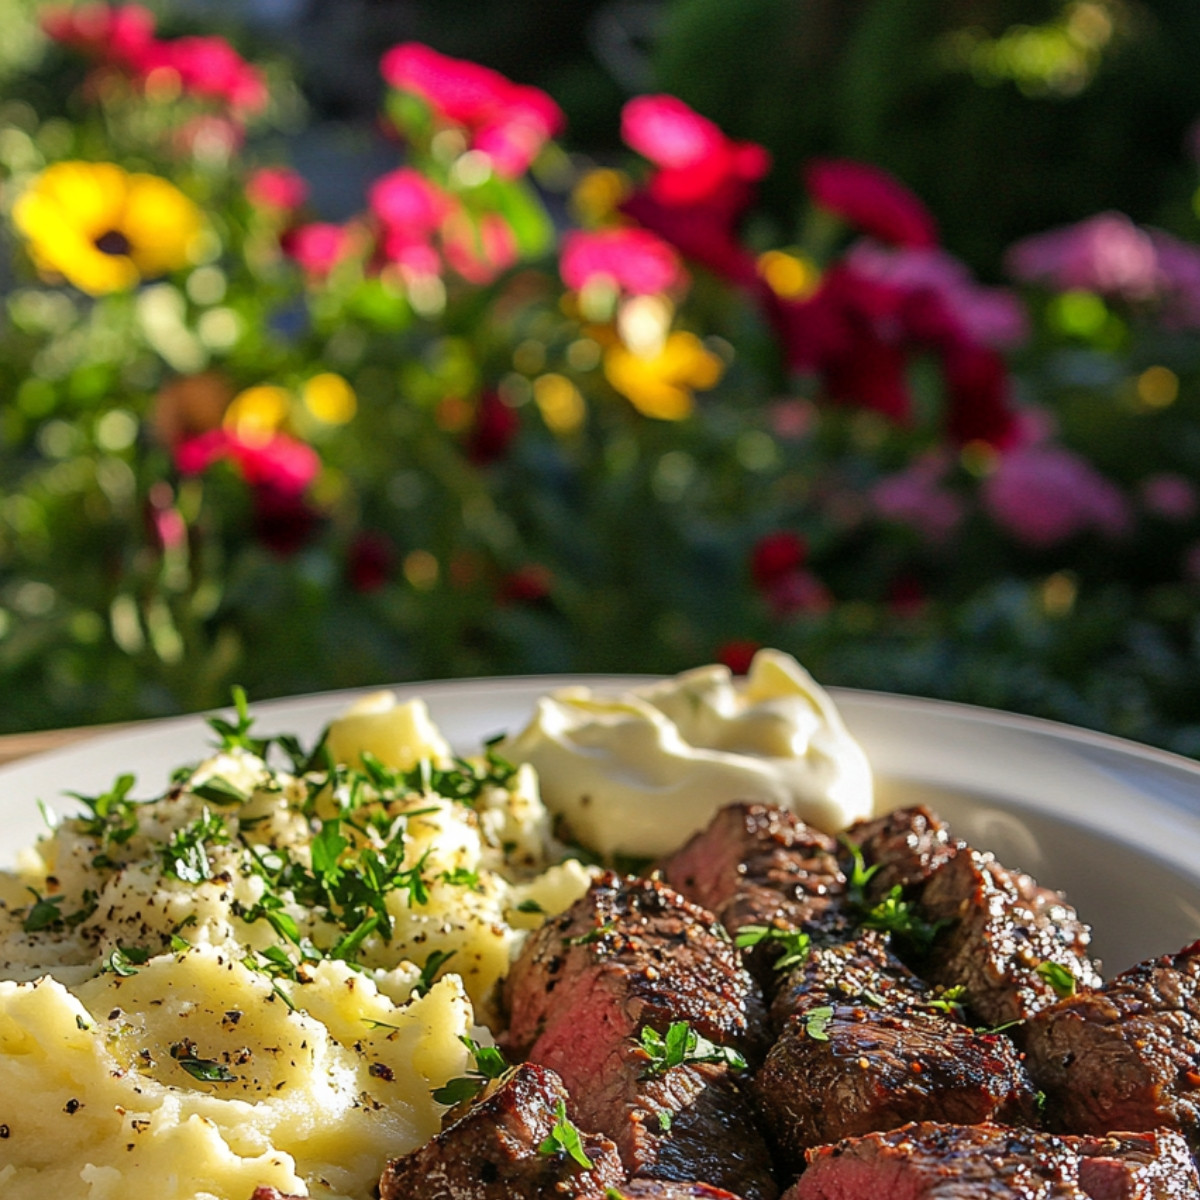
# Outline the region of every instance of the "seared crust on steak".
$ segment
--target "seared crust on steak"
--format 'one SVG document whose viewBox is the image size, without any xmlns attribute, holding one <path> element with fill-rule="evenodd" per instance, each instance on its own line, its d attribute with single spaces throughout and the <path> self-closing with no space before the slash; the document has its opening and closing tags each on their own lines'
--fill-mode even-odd
<svg viewBox="0 0 1200 1200">
<path fill-rule="evenodd" d="M 1042 1010 L 1028 1024 L 1025 1037 L 1031 1074 L 1047 1095 L 1047 1112 L 1058 1129 L 1078 1133 L 1104 1133 L 1112 1129 L 1147 1130 L 1163 1127 L 1179 1130 L 1195 1150 L 1200 1150 L 1200 945 L 1197 941 L 1175 954 L 1139 963 L 1096 990 L 1070 996 Z"/>
<path fill-rule="evenodd" d="M 760 804 L 736 803 L 721 810 L 704 830 L 694 836 L 683 848 L 660 864 L 661 875 L 687 898 L 711 910 L 731 933 L 749 924 L 818 933 L 827 928 L 848 931 L 850 923 L 841 903 L 847 881 L 838 863 L 836 840 L 804 823 L 790 811 Z M 781 951 L 777 942 L 763 940 L 747 956 L 747 965 L 764 986 L 772 986 L 772 964 Z"/>
<path fill-rule="evenodd" d="M 1062 1138 L 1080 1158 L 1079 1175 L 1081 1187 L 1092 1200 L 1196 1200 L 1200 1195 L 1200 1180 L 1186 1142 L 1179 1134 L 1167 1129 L 1140 1133 L 1120 1132 L 1101 1137 Z"/>
<path fill-rule="evenodd" d="M 1060 1139 L 1026 1130 L 985 1124 L 972 1126 L 920 1123 L 820 1147 L 810 1152 L 808 1169 L 782 1200 L 1087 1200 L 1078 1182 L 1078 1158 Z"/>
<path fill-rule="evenodd" d="M 1029 876 L 1001 867 L 990 854 L 964 848 L 932 872 L 919 894 L 919 913 L 932 924 L 941 926 L 927 960 L 917 967 L 921 974 L 939 984 L 964 986 L 969 1006 L 992 1027 L 1024 1020 L 1058 1000 L 1058 993 L 1039 969 L 1045 962 L 1065 969 L 1081 989 L 1098 986 L 1102 980 L 1088 955 L 1091 933 L 1059 893 L 1038 886 Z"/>
<path fill-rule="evenodd" d="M 846 832 L 847 838 L 858 846 L 867 868 L 876 868 L 866 887 L 866 900 L 877 902 L 898 886 L 904 893 L 923 883 L 934 871 L 958 852 L 965 844 L 951 836 L 948 826 L 925 805 L 896 810 L 875 819 L 856 822 Z"/>
<path fill-rule="evenodd" d="M 471 1107 L 466 1114 L 413 1153 L 389 1162 L 380 1181 L 380 1200 L 600 1200 L 607 1188 L 623 1181 L 625 1173 L 614 1145 L 601 1135 L 582 1133 L 583 1150 L 593 1167 L 587 1169 L 561 1149 L 545 1154 L 541 1150 L 557 1121 L 557 1106 L 568 1102 L 567 1092 L 554 1072 L 528 1063 L 512 1070 L 491 1093 Z"/>
<path fill-rule="evenodd" d="M 732 1193 L 701 1182 L 680 1182 L 657 1180 L 633 1180 L 612 1190 L 612 1200 L 741 1200 Z"/>
</svg>

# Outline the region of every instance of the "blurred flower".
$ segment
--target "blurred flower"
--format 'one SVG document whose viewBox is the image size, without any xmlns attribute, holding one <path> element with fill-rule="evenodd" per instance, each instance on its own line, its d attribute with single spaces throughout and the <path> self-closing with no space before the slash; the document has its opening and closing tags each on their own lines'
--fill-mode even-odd
<svg viewBox="0 0 1200 1200">
<path fill-rule="evenodd" d="M 894 579 L 889 585 L 887 595 L 887 607 L 893 615 L 902 619 L 911 619 L 921 616 L 929 606 L 929 596 L 918 578 L 911 574 L 903 574 Z"/>
<path fill-rule="evenodd" d="M 486 466 L 503 458 L 520 428 L 520 419 L 516 410 L 504 402 L 495 390 L 487 390 L 480 397 L 466 441 L 466 452 L 469 459 L 478 466 Z"/>
<path fill-rule="evenodd" d="M 283 424 L 287 418 L 291 402 L 290 393 L 285 389 L 276 385 L 260 384 L 243 390 L 236 395 L 225 412 L 223 425 L 245 442 L 266 442 Z"/>
<path fill-rule="evenodd" d="M 1008 369 L 1002 357 L 989 347 L 963 342 L 949 344 L 942 356 L 946 400 L 945 429 L 952 441 L 963 447 L 975 441 L 1000 449 L 1007 449 L 1016 442 L 1017 430 Z"/>
<path fill-rule="evenodd" d="M 768 151 L 754 143 L 732 141 L 717 125 L 671 95 L 648 95 L 631 99 L 622 109 L 621 130 L 623 141 L 659 168 L 650 179 L 649 192 L 656 200 L 669 205 L 716 204 L 728 213 L 741 208 L 746 198 L 748 186 L 760 180 L 771 166 Z"/>
<path fill-rule="evenodd" d="M 426 240 L 434 234 L 453 207 L 450 197 L 418 171 L 410 167 L 402 167 L 388 173 L 374 181 L 367 194 L 370 210 L 385 227 L 393 228 L 414 239 Z"/>
<path fill-rule="evenodd" d="M 260 70 L 248 62 L 223 38 L 214 35 L 183 37 L 167 41 L 155 41 L 146 46 L 137 57 L 136 64 L 138 75 L 147 78 L 160 71 L 174 73 L 185 94 L 225 102 L 235 114 L 243 117 L 257 114 L 267 106 L 269 95 L 265 78 Z"/>
<path fill-rule="evenodd" d="M 245 437 L 236 430 L 222 428 L 198 435 L 178 445 L 175 450 L 175 464 L 183 475 L 201 474 L 218 461 L 228 460 L 233 462 L 246 482 L 251 485 L 268 487 L 279 493 L 302 493 L 317 475 L 321 462 L 311 447 L 283 433 L 271 433 L 264 436 Z"/>
<path fill-rule="evenodd" d="M 328 275 L 353 249 L 353 240 L 350 230 L 343 226 L 325 222 L 314 222 L 295 227 L 287 231 L 280 240 L 281 249 L 291 258 L 310 276 L 318 279 Z"/>
<path fill-rule="evenodd" d="M 395 547 L 391 540 L 381 533 L 366 531 L 356 537 L 349 550 L 346 567 L 347 580 L 352 589 L 361 593 L 367 593 L 379 590 L 391 579 L 396 563 Z"/>
<path fill-rule="evenodd" d="M 781 618 L 803 614 L 820 615 L 830 611 L 834 605 L 834 597 L 825 583 L 811 570 L 800 569 L 786 574 L 763 591 L 774 617 Z"/>
<path fill-rule="evenodd" d="M 938 244 L 937 224 L 920 199 L 888 172 L 867 163 L 843 159 L 813 159 L 806 166 L 804 175 L 807 188 L 814 203 L 844 220 L 854 228 L 890 244 L 915 248 L 927 248 Z"/>
<path fill-rule="evenodd" d="M 516 569 L 501 580 L 496 599 L 502 603 L 534 604 L 547 599 L 550 595 L 553 582 L 553 576 L 549 569 L 539 563 L 528 563 Z"/>
<path fill-rule="evenodd" d="M 252 487 L 254 535 L 259 542 L 280 557 L 289 557 L 299 552 L 314 537 L 322 522 L 322 514 L 308 502 L 301 492 L 286 487 L 281 488 L 268 483 L 262 483 Z"/>
<path fill-rule="evenodd" d="M 327 425 L 345 425 L 353 419 L 358 409 L 358 400 L 354 389 L 344 377 L 332 372 L 322 372 L 306 381 L 301 390 L 301 397 L 305 406 L 312 415 Z"/>
<path fill-rule="evenodd" d="M 486 155 L 497 175 L 513 179 L 526 171 L 546 142 L 563 128 L 563 113 L 548 95 L 536 88 L 515 84 L 497 72 L 475 63 L 451 58 L 419 43 L 405 43 L 389 49 L 381 61 L 381 73 L 391 87 L 417 95 L 428 104 L 437 118 L 465 127 L 471 134 L 471 148 Z"/>
<path fill-rule="evenodd" d="M 151 11 L 139 5 L 132 4 L 116 7 L 101 3 L 85 3 L 74 6 L 54 5 L 43 10 L 40 17 L 42 29 L 53 40 L 92 57 L 126 67 L 134 66 L 154 41 L 155 19 Z"/>
<path fill-rule="evenodd" d="M 306 180 L 296 171 L 288 167 L 275 166 L 261 168 L 253 172 L 247 180 L 245 189 L 248 200 L 254 207 L 289 215 L 303 207 L 307 200 L 309 189 Z"/>
<path fill-rule="evenodd" d="M 907 525 L 931 543 L 944 543 L 962 522 L 965 504 L 957 494 L 943 485 L 950 465 L 945 455 L 926 455 L 916 460 L 903 470 L 882 479 L 872 487 L 869 498 L 876 512 L 885 519 Z"/>
<path fill-rule="evenodd" d="M 716 659 L 736 675 L 743 675 L 747 674 L 754 656 L 762 647 L 759 642 L 743 639 L 729 641 L 720 646 L 716 653 Z"/>
<path fill-rule="evenodd" d="M 568 232 L 562 240 L 560 255 L 560 271 L 565 284 L 577 292 L 593 285 L 605 285 L 630 295 L 650 294 L 672 290 L 682 284 L 686 277 L 676 252 L 665 241 L 645 229 L 627 227 L 592 231 L 579 230 Z"/>
<path fill-rule="evenodd" d="M 506 219 L 499 212 L 485 212 L 477 221 L 464 210 L 459 210 L 447 218 L 442 229 L 443 250 L 447 263 L 467 282 L 482 286 L 493 282 L 499 274 L 516 264 L 519 256 L 515 236 Z"/>
<path fill-rule="evenodd" d="M 802 566 L 807 559 L 808 547 L 806 539 L 789 531 L 778 531 L 761 537 L 753 546 L 750 558 L 751 578 L 758 589 L 767 589 Z"/>
<path fill-rule="evenodd" d="M 241 123 L 223 114 L 201 113 L 189 119 L 177 132 L 173 140 L 178 153 L 191 156 L 202 162 L 224 164 L 241 148 L 245 140 L 245 132 Z"/>
<path fill-rule="evenodd" d="M 610 384 L 630 400 L 636 409 L 644 415 L 665 420 L 680 420 L 690 415 L 694 404 L 693 391 L 710 389 L 719 382 L 725 368 L 722 360 L 706 348 L 697 336 L 688 332 L 677 331 L 669 334 L 658 352 L 646 354 L 638 353 L 619 343 L 609 347 L 604 356 L 604 373 Z"/>
<path fill-rule="evenodd" d="M 143 278 L 153 278 L 189 264 L 205 224 L 200 209 L 170 182 L 151 174 L 130 174 L 114 164 L 68 161 L 55 164 L 41 172 L 13 206 L 13 222 L 27 241 L 31 256 L 41 272 L 61 275 L 81 290 L 96 295 L 132 288 Z"/>
<path fill-rule="evenodd" d="M 1126 534 L 1132 521 L 1127 501 L 1118 487 L 1097 472 L 1085 459 L 1064 447 L 1044 444 L 1022 447 L 1001 456 L 993 473 L 984 481 L 982 492 L 983 503 L 995 522 L 1021 542 L 1036 548 L 1046 548 L 1091 529 L 1112 538 Z"/>
<path fill-rule="evenodd" d="M 1149 512 L 1168 521 L 1179 522 L 1188 521 L 1196 514 L 1200 498 L 1193 483 L 1182 475 L 1170 472 L 1159 472 L 1144 478 L 1140 488 L 1141 505 Z"/>
<path fill-rule="evenodd" d="M 158 441 L 169 449 L 197 435 L 216 429 L 221 425 L 224 414 L 235 394 L 235 389 L 227 377 L 215 370 L 177 378 L 163 385 L 153 400 L 150 419 Z"/>
</svg>

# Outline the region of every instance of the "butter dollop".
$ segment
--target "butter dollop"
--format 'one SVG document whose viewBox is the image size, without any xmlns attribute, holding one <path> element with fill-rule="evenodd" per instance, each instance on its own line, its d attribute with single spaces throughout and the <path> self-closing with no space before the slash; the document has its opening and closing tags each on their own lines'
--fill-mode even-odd
<svg viewBox="0 0 1200 1200">
<path fill-rule="evenodd" d="M 672 852 L 725 805 L 737 801 L 756 801 L 790 808 L 805 821 L 830 833 L 872 813 L 872 775 L 864 752 L 848 732 L 830 697 L 792 656 L 766 648 L 755 655 L 746 678 L 738 680 L 724 665 L 705 666 L 615 695 L 598 694 L 585 687 L 565 687 L 540 699 L 528 726 L 498 747 L 507 758 L 536 768 L 545 805 L 564 818 L 576 840 L 600 854 L 655 857 Z"/>
</svg>

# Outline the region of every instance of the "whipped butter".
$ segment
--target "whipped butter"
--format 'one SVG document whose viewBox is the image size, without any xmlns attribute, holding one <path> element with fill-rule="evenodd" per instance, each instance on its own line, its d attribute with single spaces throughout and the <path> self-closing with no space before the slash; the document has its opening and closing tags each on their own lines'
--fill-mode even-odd
<svg viewBox="0 0 1200 1200">
<path fill-rule="evenodd" d="M 545 805 L 565 820 L 573 837 L 599 854 L 656 857 L 676 849 L 725 805 L 735 801 L 756 801 L 790 808 L 806 822 L 831 833 L 872 812 L 872 778 L 865 754 L 847 731 L 830 697 L 791 656 L 772 649 L 758 651 L 744 680 L 722 665 L 706 666 L 616 695 L 603 695 L 582 687 L 565 687 L 540 699 L 529 725 L 498 747 L 507 758 L 536 768 Z"/>
</svg>

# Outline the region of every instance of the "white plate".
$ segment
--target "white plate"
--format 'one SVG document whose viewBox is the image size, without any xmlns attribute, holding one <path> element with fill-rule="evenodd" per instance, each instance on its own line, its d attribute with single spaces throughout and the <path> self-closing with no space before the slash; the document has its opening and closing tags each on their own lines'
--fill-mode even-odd
<svg viewBox="0 0 1200 1200">
<path fill-rule="evenodd" d="M 860 739 L 875 769 L 880 810 L 920 801 L 928 803 L 947 817 L 956 833 L 1051 886 L 1062 888 L 1096 930 L 1095 947 L 1109 970 L 1119 970 L 1144 957 L 1177 949 L 1200 935 L 1200 766 L 1188 760 L 1114 738 L 1047 722 L 937 701 L 834 689 L 834 697 L 851 731 Z M 37 799 L 65 813 L 75 805 L 63 792 L 94 793 L 125 771 L 138 775 L 137 796 L 148 797 L 163 791 L 171 769 L 204 756 L 211 734 L 200 717 L 151 722 L 130 731 L 100 737 L 0 769 L 0 864 L 10 865 L 18 848 L 33 841 L 42 828 Z M 402 699 L 423 696 L 443 734 L 460 753 L 476 752 L 487 737 L 523 726 L 540 694 L 568 682 L 612 689 L 638 681 L 630 677 L 544 677 L 427 683 L 396 688 Z M 359 693 L 338 692 L 253 705 L 259 734 L 293 732 L 308 742 Z"/>
</svg>

